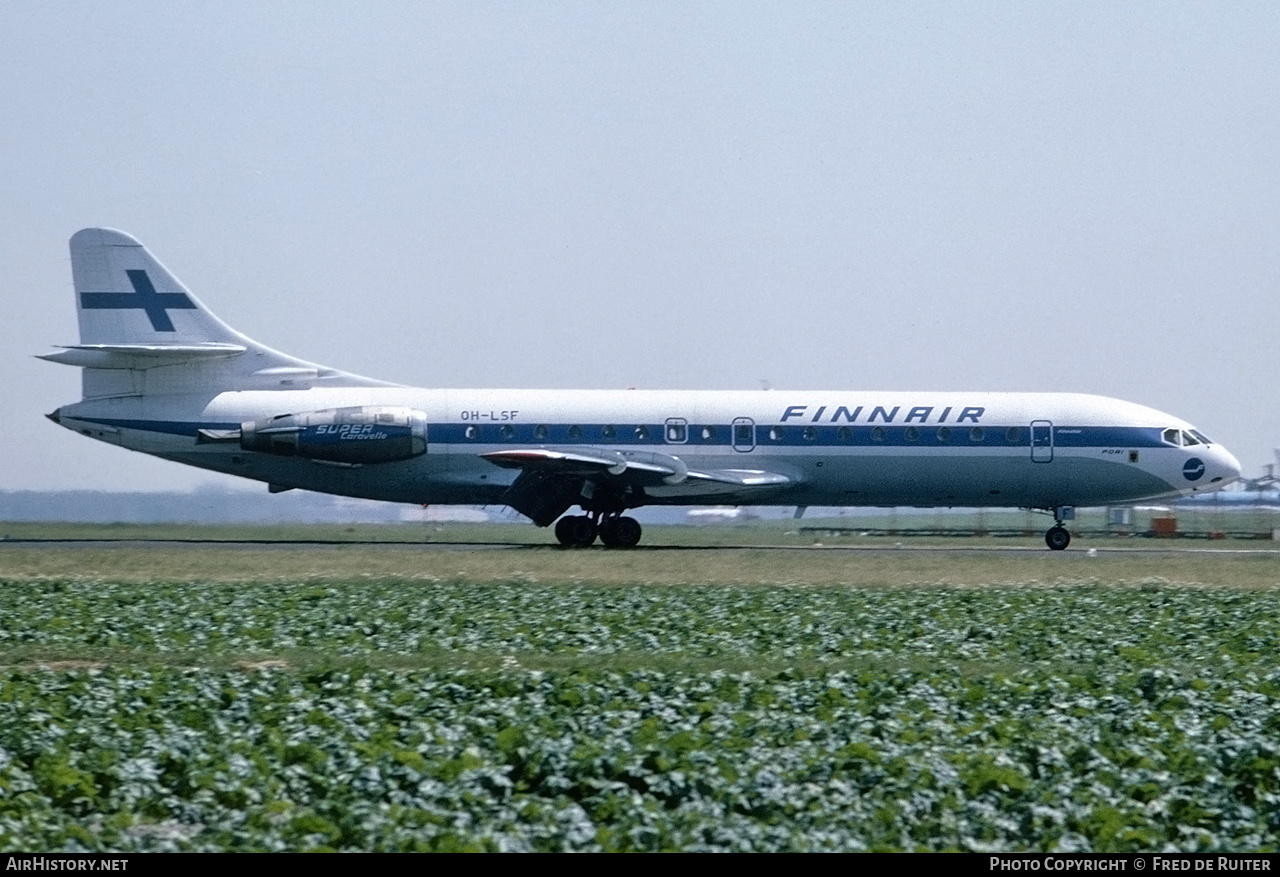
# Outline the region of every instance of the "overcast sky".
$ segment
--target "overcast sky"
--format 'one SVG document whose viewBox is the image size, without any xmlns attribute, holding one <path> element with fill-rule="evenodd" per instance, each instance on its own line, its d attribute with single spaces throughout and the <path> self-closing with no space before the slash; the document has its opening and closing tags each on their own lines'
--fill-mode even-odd
<svg viewBox="0 0 1280 877">
<path fill-rule="evenodd" d="M 1254 475 L 1280 442 L 1280 295 L 1280 3 L 457 3 L 112 2 L 0 3 L 0 285 L 6 306 L 0 329 L 0 488 L 179 489 L 234 480 L 79 438 L 40 416 L 79 397 L 79 370 L 30 358 L 77 339 L 66 238 L 82 226 L 107 225 L 136 235 L 227 323 L 278 349 L 350 371 L 422 386 L 726 388 L 843 389 L 1084 391 L 1145 403 L 1189 420 L 1228 447 Z"/>
</svg>

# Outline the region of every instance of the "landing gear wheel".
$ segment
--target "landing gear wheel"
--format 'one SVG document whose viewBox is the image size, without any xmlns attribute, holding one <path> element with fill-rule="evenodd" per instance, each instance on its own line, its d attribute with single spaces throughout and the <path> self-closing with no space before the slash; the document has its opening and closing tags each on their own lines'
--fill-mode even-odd
<svg viewBox="0 0 1280 877">
<path fill-rule="evenodd" d="M 611 518 L 601 522 L 599 530 L 600 538 L 604 545 L 611 548 L 630 548 L 635 546 L 640 540 L 642 533 L 641 525 L 635 519 L 628 517 Z"/>
<path fill-rule="evenodd" d="M 555 528 L 555 534 L 558 541 L 566 547 L 586 547 L 593 544 L 597 536 L 597 528 L 595 522 L 588 516 L 566 516 L 557 521 Z"/>
<path fill-rule="evenodd" d="M 564 516 L 557 521 L 554 527 L 554 532 L 557 539 L 562 546 L 569 547 L 573 546 L 573 537 L 572 532 L 574 516 Z"/>
<path fill-rule="evenodd" d="M 575 520 L 572 532 L 574 537 L 574 546 L 579 547 L 587 547 L 595 543 L 598 533 L 597 523 L 589 516 L 579 516 Z"/>
<path fill-rule="evenodd" d="M 642 528 L 639 522 L 633 518 L 624 516 L 617 519 L 614 528 L 614 535 L 618 547 L 625 548 L 635 547 L 640 541 L 642 534 Z"/>
<path fill-rule="evenodd" d="M 1047 545 L 1051 550 L 1060 551 L 1066 549 L 1070 542 L 1071 537 L 1068 531 L 1064 528 L 1060 526 L 1055 526 L 1046 532 L 1045 537 L 1045 541 Z"/>
</svg>

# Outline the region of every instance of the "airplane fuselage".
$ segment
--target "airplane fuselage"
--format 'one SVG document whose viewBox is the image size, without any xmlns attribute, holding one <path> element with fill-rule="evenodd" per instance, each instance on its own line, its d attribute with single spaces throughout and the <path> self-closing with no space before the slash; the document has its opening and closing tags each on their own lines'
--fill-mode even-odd
<svg viewBox="0 0 1280 877">
<path fill-rule="evenodd" d="M 451 390 L 311 387 L 303 390 L 228 391 L 212 396 L 91 400 L 59 409 L 60 422 L 108 442 L 196 466 L 288 487 L 408 503 L 498 503 L 518 472 L 498 467 L 480 455 L 517 447 L 584 448 L 650 452 L 675 457 L 696 468 L 768 471 L 786 476 L 787 482 L 766 488 L 726 486 L 712 497 L 675 483 L 645 487 L 645 504 L 719 504 L 1046 507 L 1112 504 L 1196 494 L 1234 478 L 1234 459 L 1217 444 L 1172 445 L 1164 435 L 1172 428 L 1180 438 L 1194 433 L 1190 424 L 1144 406 L 1083 394 L 726 391 L 645 391 Z M 197 429 L 238 429 L 242 423 L 289 413 L 355 406 L 404 406 L 426 413 L 427 452 L 410 459 L 360 466 L 336 466 L 324 461 L 254 453 L 196 441 Z"/>
</svg>

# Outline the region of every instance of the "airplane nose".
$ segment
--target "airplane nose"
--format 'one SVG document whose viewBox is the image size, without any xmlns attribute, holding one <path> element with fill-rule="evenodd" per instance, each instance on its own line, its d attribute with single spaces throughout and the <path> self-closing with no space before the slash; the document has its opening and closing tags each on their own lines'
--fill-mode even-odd
<svg viewBox="0 0 1280 877">
<path fill-rule="evenodd" d="M 1225 486 L 1240 479 L 1242 472 L 1241 464 L 1231 453 L 1224 448 L 1219 447 L 1215 449 L 1215 467 L 1218 471 L 1216 474 L 1222 479 L 1216 483 L 1218 487 Z"/>
</svg>

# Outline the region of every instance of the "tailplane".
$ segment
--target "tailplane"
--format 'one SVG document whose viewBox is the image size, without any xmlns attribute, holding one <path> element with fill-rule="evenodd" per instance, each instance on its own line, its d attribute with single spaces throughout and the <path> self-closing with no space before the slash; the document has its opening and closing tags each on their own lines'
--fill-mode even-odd
<svg viewBox="0 0 1280 877">
<path fill-rule="evenodd" d="M 83 394 L 86 399 L 110 396 L 214 392 L 242 389 L 302 389 L 319 380 L 330 386 L 383 386 L 387 384 L 309 363 L 268 348 L 230 328 L 207 308 L 136 239 L 122 232 L 104 227 L 79 230 L 69 242 L 81 342 L 40 358 L 84 368 Z"/>
</svg>

